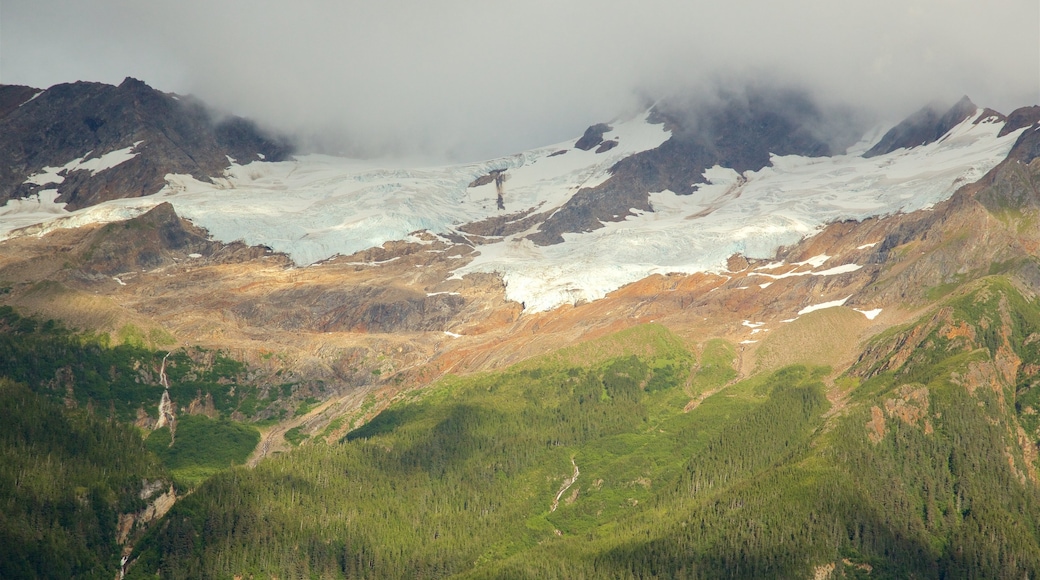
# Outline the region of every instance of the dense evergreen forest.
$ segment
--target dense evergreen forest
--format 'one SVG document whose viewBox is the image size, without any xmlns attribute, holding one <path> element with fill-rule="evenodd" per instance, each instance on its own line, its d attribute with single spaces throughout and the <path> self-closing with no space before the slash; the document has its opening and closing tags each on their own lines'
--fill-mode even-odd
<svg viewBox="0 0 1040 580">
<path fill-rule="evenodd" d="M 139 434 L 127 425 L 98 418 L 83 410 L 71 410 L 36 394 L 23 385 L 0 378 L 0 578 L 101 578 L 109 580 L 117 576 L 120 555 L 116 532 L 119 514 L 134 513 L 144 508 L 147 497 L 141 497 L 143 482 L 162 482 L 169 477 L 155 456 L 146 450 Z"/>
<path fill-rule="evenodd" d="M 837 378 L 829 369 L 794 366 L 737 380 L 732 346 L 713 340 L 691 351 L 663 327 L 647 325 L 491 374 L 449 379 L 403 399 L 337 443 L 311 442 L 251 469 L 238 468 L 215 476 L 182 501 L 138 547 L 131 577 L 198 578 L 240 575 L 329 578 L 714 578 L 811 577 L 816 573 L 875 578 L 1033 577 L 1040 569 L 1040 490 L 1037 483 L 1036 370 L 1040 364 L 1040 310 L 1003 278 L 987 278 L 950 296 L 941 306 L 906 327 L 892 329 L 868 344 L 858 363 Z M 696 406 L 689 401 L 726 386 Z"/>
<path fill-rule="evenodd" d="M 0 308 L 0 578 L 112 578 L 117 575 L 122 547 L 117 540 L 131 540 L 137 528 L 117 530 L 119 518 L 137 514 L 174 482 L 182 494 L 213 474 L 244 462 L 259 440 L 259 431 L 250 424 L 229 420 L 229 416 L 246 406 L 256 406 L 258 388 L 238 381 L 245 367 L 220 352 L 154 351 L 130 334 L 114 347 L 109 337 L 71 331 L 54 322 L 23 317 L 7 306 Z M 150 433 L 132 426 L 131 422 L 154 424 L 163 389 L 158 380 L 158 368 L 166 369 L 171 394 L 183 401 L 209 393 L 216 417 L 181 415 L 173 446 L 168 426 Z M 284 390 L 271 388 L 272 396 L 264 403 L 281 404 Z"/>
</svg>

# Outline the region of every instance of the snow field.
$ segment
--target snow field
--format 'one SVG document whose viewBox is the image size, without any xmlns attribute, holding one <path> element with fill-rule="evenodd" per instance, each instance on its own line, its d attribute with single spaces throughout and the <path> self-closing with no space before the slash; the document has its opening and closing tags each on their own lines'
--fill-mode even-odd
<svg viewBox="0 0 1040 580">
<path fill-rule="evenodd" d="M 565 243 L 539 247 L 523 237 L 528 231 L 476 248 L 480 255 L 454 272 L 457 277 L 472 272 L 498 272 L 505 280 L 507 297 L 523 304 L 528 311 L 544 311 L 566 304 L 595 300 L 620 287 L 653 274 L 709 272 L 725 273 L 727 257 L 737 253 L 756 259 L 771 259 L 779 246 L 794 244 L 834 221 L 863 219 L 925 209 L 950 197 L 959 186 L 976 180 L 1006 157 L 1021 131 L 997 138 L 1003 124 L 968 119 L 936 143 L 868 159 L 856 155 L 881 136 L 879 131 L 843 155 L 827 158 L 774 156 L 770 167 L 742 174 L 723 167 L 712 167 L 703 174 L 708 181 L 686 197 L 667 191 L 649 194 L 653 212 L 642 212 L 588 233 L 564 234 Z M 527 210 L 552 212 L 581 188 L 597 185 L 609 178 L 609 168 L 628 155 L 656 147 L 669 137 L 662 125 L 649 124 L 644 115 L 616 125 L 603 139 L 616 139 L 620 145 L 602 154 L 572 149 L 573 141 L 484 162 L 437 167 L 418 167 L 311 155 L 292 162 L 233 164 L 224 178 L 208 184 L 182 175 L 167 175 L 168 187 L 152 197 L 108 202 L 70 214 L 55 202 L 56 190 L 44 190 L 36 201 L 12 201 L 0 209 L 0 240 L 29 225 L 17 235 L 132 218 L 165 201 L 218 240 L 262 244 L 288 254 L 298 265 L 317 263 L 338 254 L 347 255 L 394 240 L 414 239 L 413 232 L 449 233 L 460 225 Z M 787 276 L 835 275 L 853 271 L 861 267 L 851 263 L 820 270 L 828 256 L 816 256 L 783 275 L 767 272 L 785 264 L 769 264 L 752 272 L 766 279 L 760 288 Z M 130 148 L 91 160 L 69 162 L 78 167 L 100 172 L 132 157 Z M 497 209 L 498 187 L 493 183 L 471 189 L 468 184 L 494 170 L 504 170 L 503 195 L 504 211 Z M 37 184 L 57 183 L 65 166 L 30 177 Z"/>
</svg>

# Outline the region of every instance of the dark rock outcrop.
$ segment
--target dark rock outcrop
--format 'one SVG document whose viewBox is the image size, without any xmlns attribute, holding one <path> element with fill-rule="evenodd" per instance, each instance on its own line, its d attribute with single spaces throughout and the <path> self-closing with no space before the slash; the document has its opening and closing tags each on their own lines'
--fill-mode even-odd
<svg viewBox="0 0 1040 580">
<path fill-rule="evenodd" d="M 267 135 L 249 121 L 235 117 L 218 118 L 197 99 L 162 93 L 137 80 L 128 78 L 120 86 L 83 82 L 57 85 L 32 98 L 38 91 L 24 87 L 0 87 L 0 116 L 0 202 L 33 194 L 42 189 L 56 188 L 69 209 L 77 209 L 112 199 L 143 196 L 158 192 L 165 184 L 165 175 L 169 173 L 190 174 L 201 181 L 220 176 L 229 165 L 228 156 L 242 163 L 263 159 L 274 161 L 287 159 L 292 149 L 285 140 Z M 28 178 L 43 171 L 45 167 L 61 168 L 73 160 L 89 161 L 115 151 L 131 148 L 132 158 L 111 169 L 95 171 L 76 167 L 58 172 L 60 183 L 28 184 Z"/>
<path fill-rule="evenodd" d="M 614 148 L 619 144 L 617 140 L 610 140 L 600 143 L 595 152 L 597 154 L 606 152 Z"/>
<path fill-rule="evenodd" d="M 31 87 L 16 85 L 0 85 L 0 119 L 5 117 L 33 98 L 40 90 Z"/>
<path fill-rule="evenodd" d="M 978 108 L 966 95 L 945 113 L 936 105 L 926 106 L 909 117 L 888 131 L 876 145 L 862 155 L 868 158 L 886 154 L 902 148 L 907 149 L 935 142 L 975 112 Z"/>
<path fill-rule="evenodd" d="M 600 144 L 603 140 L 603 135 L 613 128 L 605 123 L 601 123 L 590 126 L 583 135 L 575 144 L 575 148 L 587 151 Z"/>
<path fill-rule="evenodd" d="M 1007 116 L 1005 125 L 997 136 L 1003 136 L 1021 128 L 1033 126 L 1040 122 L 1040 106 L 1030 106 L 1017 109 Z"/>
<path fill-rule="evenodd" d="M 1008 115 L 1006 124 L 999 134 L 1003 136 L 1015 130 L 1027 128 L 1019 137 L 1008 156 L 1008 159 L 1017 161 L 1023 164 L 1030 164 L 1040 156 L 1040 110 L 1040 106 L 1021 107 Z M 1036 195 L 1035 189 L 1032 194 Z"/>
</svg>

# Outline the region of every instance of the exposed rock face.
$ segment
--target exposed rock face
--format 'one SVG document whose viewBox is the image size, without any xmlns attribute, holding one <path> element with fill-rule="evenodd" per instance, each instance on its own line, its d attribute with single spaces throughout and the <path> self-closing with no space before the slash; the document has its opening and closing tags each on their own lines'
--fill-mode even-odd
<svg viewBox="0 0 1040 580">
<path fill-rule="evenodd" d="M 978 107 L 966 96 L 944 113 L 935 105 L 926 106 L 897 125 L 887 132 L 878 143 L 863 155 L 868 158 L 889 153 L 898 149 L 916 147 L 936 141 L 976 111 Z"/>
<path fill-rule="evenodd" d="M 274 161 L 286 159 L 292 148 L 283 140 L 266 135 L 250 122 L 234 117 L 219 120 L 196 99 L 161 93 L 140 81 L 128 78 L 118 86 L 84 82 L 57 85 L 32 98 L 38 91 L 24 87 L 0 87 L 0 201 L 25 197 L 44 189 L 57 189 L 69 209 L 77 209 L 111 199 L 149 195 L 164 187 L 167 173 L 189 174 L 204 180 L 221 175 L 229 164 L 229 156 L 243 163 L 263 159 Z M 119 170 L 91 169 L 89 162 L 117 151 L 125 151 L 123 157 L 133 156 L 119 165 Z M 88 167 L 65 166 L 78 159 Z"/>
<path fill-rule="evenodd" d="M 0 119 L 6 116 L 31 99 L 41 91 L 31 87 L 16 85 L 0 85 Z"/>
<path fill-rule="evenodd" d="M 200 390 L 195 399 L 192 400 L 187 409 L 187 413 L 191 415 L 203 415 L 211 419 L 215 419 L 219 418 L 219 413 L 216 409 L 212 394 L 208 392 L 203 395 Z"/>
<path fill-rule="evenodd" d="M 770 164 L 770 154 L 818 156 L 841 152 L 859 137 L 850 120 L 838 121 L 801 92 L 749 89 L 745 95 L 729 95 L 710 105 L 694 106 L 684 102 L 663 102 L 654 107 L 651 120 L 665 124 L 673 135 L 657 148 L 630 156 L 618 162 L 612 169 L 612 177 L 598 187 L 581 189 L 530 237 L 538 246 L 562 243 L 562 233 L 586 232 L 603 227 L 603 222 L 624 220 L 633 210 L 652 211 L 648 193 L 668 190 L 681 195 L 693 193 L 695 184 L 704 183 L 703 171 L 717 164 L 742 172 L 760 169 Z M 603 143 L 603 134 L 610 127 L 599 125 L 590 127 L 579 143 L 590 148 Z"/>
<path fill-rule="evenodd" d="M 1036 129 L 1040 124 L 1040 107 L 1027 107 L 1016 110 L 1009 118 L 1008 126 L 1012 125 L 1011 116 L 1015 117 L 1014 122 L 1020 127 L 1033 127 L 1022 133 L 1007 159 L 1015 160 L 1025 164 L 1029 164 L 1040 156 L 1040 135 Z"/>
<path fill-rule="evenodd" d="M 289 330 L 312 330 L 322 332 L 360 332 L 379 333 L 440 330 L 447 327 L 465 304 L 465 300 L 458 295 L 442 294 L 431 296 L 398 287 L 369 286 L 343 287 L 315 285 L 276 291 L 256 301 L 242 302 L 231 309 L 234 314 L 251 323 L 260 326 L 273 326 Z"/>
<path fill-rule="evenodd" d="M 1022 128 L 1032 126 L 1040 122 L 1040 106 L 1030 106 L 1017 109 L 1007 116 L 1006 124 L 998 135 L 1003 136 Z"/>
<path fill-rule="evenodd" d="M 616 140 L 609 140 L 607 141 L 603 141 L 596 150 L 595 153 L 603 153 L 612 149 L 618 146 L 619 142 Z"/>
<path fill-rule="evenodd" d="M 135 530 L 142 533 L 149 524 L 162 518 L 172 507 L 176 501 L 176 492 L 171 484 L 167 490 L 162 491 L 167 484 L 162 481 L 149 482 L 144 480 L 139 497 L 148 502 L 147 506 L 137 513 L 120 514 L 118 522 L 116 542 L 120 545 L 126 544 L 134 534 Z"/>
<path fill-rule="evenodd" d="M 177 257 L 183 257 L 187 254 L 211 255 L 220 245 L 207 239 L 205 232 L 181 220 L 176 214 L 171 204 L 162 203 L 143 215 L 127 221 L 109 224 L 102 227 L 90 238 L 84 258 L 83 271 L 110 276 L 126 272 L 155 268 L 173 263 Z"/>
</svg>

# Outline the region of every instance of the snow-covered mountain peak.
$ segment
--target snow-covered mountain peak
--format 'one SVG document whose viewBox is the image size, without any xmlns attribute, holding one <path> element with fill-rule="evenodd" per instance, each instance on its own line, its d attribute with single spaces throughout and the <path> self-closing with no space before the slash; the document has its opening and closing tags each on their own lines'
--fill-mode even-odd
<svg viewBox="0 0 1040 580">
<path fill-rule="evenodd" d="M 830 222 L 921 210 L 946 199 L 960 186 L 976 180 L 1007 156 L 1021 130 L 998 137 L 1004 123 L 977 110 L 933 143 L 869 157 L 861 156 L 879 136 L 875 134 L 838 156 L 771 155 L 767 167 L 740 172 L 717 164 L 689 178 L 691 194 L 644 191 L 646 207 L 617 207 L 614 213 L 586 216 L 595 226 L 561 231 L 562 243 L 544 244 L 537 234 L 550 221 L 591 195 L 610 196 L 609 180 L 630 179 L 621 167 L 635 156 L 667 147 L 673 137 L 664 124 L 652 122 L 650 112 L 603 129 L 599 144 L 581 150 L 571 141 L 485 162 L 436 167 L 411 167 L 323 156 L 304 156 L 292 161 L 235 165 L 211 184 L 183 175 L 166 175 L 168 186 L 155 196 L 111 201 L 69 214 L 53 204 L 53 196 L 41 194 L 37 201 L 11 203 L 0 210 L 0 236 L 13 236 L 17 228 L 36 224 L 24 233 L 123 219 L 140 214 L 168 200 L 180 215 L 207 229 L 215 239 L 265 245 L 291 256 L 297 264 L 311 264 L 338 255 L 347 255 L 394 240 L 409 240 L 419 230 L 471 240 L 480 255 L 455 271 L 456 277 L 475 272 L 501 273 L 508 297 L 536 312 L 564 304 L 595 300 L 624 285 L 657 273 L 723 272 L 729 255 L 771 258 L 780 246 L 791 245 Z M 498 220 L 477 237 L 468 224 L 485 224 Z"/>
</svg>

